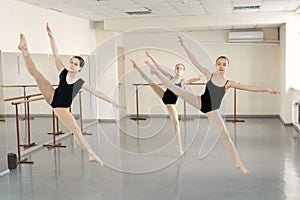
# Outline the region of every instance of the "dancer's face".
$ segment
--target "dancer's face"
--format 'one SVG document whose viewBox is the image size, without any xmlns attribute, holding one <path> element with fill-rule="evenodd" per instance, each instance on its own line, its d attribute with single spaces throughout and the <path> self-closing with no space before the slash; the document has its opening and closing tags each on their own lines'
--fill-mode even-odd
<svg viewBox="0 0 300 200">
<path fill-rule="evenodd" d="M 182 75 L 183 74 L 185 69 L 183 65 L 176 65 L 175 69 L 175 73 L 178 75 Z"/>
<path fill-rule="evenodd" d="M 221 73 L 225 73 L 225 72 L 228 68 L 229 65 L 227 60 L 223 58 L 219 58 L 216 62 L 216 67 L 217 71 Z"/>
<path fill-rule="evenodd" d="M 80 64 L 80 60 L 76 58 L 71 58 L 70 61 L 70 68 L 69 66 L 70 69 L 69 70 L 73 72 L 79 72 L 81 69 Z"/>
</svg>

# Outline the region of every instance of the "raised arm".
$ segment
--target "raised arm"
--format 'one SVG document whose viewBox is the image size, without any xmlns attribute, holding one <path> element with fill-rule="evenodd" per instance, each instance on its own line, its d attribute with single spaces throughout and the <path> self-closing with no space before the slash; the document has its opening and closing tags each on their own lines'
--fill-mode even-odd
<svg viewBox="0 0 300 200">
<path fill-rule="evenodd" d="M 151 60 L 158 70 L 164 75 L 168 78 L 170 79 L 172 76 L 172 75 L 163 69 L 160 65 L 154 58 L 151 54 L 149 50 L 148 51 L 147 49 L 146 54 Z"/>
<path fill-rule="evenodd" d="M 82 87 L 84 89 L 95 96 L 107 102 L 112 104 L 114 107 L 119 108 L 125 108 L 125 107 L 120 105 L 113 101 L 112 100 L 112 99 L 107 96 L 102 92 L 101 91 L 92 89 L 88 84 L 84 83 Z"/>
<path fill-rule="evenodd" d="M 210 78 L 211 74 L 211 72 L 200 64 L 190 50 L 188 49 L 183 40 L 179 35 L 178 37 L 179 41 L 181 45 L 184 49 L 193 65 L 202 73 L 206 76 L 207 80 Z"/>
<path fill-rule="evenodd" d="M 58 53 L 58 49 L 52 32 L 48 23 L 46 25 L 46 30 L 48 34 L 50 41 L 51 47 L 53 54 L 55 62 L 55 64 L 59 72 L 61 72 L 65 67 L 62 62 L 60 58 Z"/>
<path fill-rule="evenodd" d="M 270 89 L 258 86 L 248 85 L 240 84 L 233 81 L 229 81 L 227 84 L 227 88 L 234 88 L 238 89 L 243 90 L 254 92 L 266 92 L 272 94 L 280 94 L 280 91 L 279 91 L 275 89 Z"/>
<path fill-rule="evenodd" d="M 185 84 L 189 84 L 203 79 L 203 77 L 201 76 L 197 77 L 191 78 L 185 80 L 185 82 L 184 80 Z"/>
</svg>

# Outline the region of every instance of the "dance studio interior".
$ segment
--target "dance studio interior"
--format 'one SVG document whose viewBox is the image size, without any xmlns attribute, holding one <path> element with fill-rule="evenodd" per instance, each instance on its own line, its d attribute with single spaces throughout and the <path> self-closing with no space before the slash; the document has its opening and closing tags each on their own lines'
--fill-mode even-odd
<svg viewBox="0 0 300 200">
<path fill-rule="evenodd" d="M 42 199 L 83 200 L 182 200 L 300 200 L 300 68 L 299 63 L 300 41 L 300 0 L 1 0 L 0 9 L 0 121 L 0 200 L 38 200 Z M 48 101 L 49 97 L 64 99 L 56 92 L 64 80 L 68 86 L 71 78 L 84 80 L 83 86 L 71 97 L 71 106 L 56 107 Z M 203 108 L 207 102 L 203 96 L 207 94 L 212 99 L 217 90 L 223 92 L 219 100 L 220 105 L 203 113 Z M 162 98 L 168 91 L 174 95 L 175 103 L 166 103 Z M 84 67 L 74 67 L 80 56 L 84 59 Z M 72 127 L 66 122 L 65 115 L 72 119 Z M 62 78 L 60 69 L 66 69 L 66 76 Z M 210 90 L 209 83 L 216 89 Z"/>
</svg>

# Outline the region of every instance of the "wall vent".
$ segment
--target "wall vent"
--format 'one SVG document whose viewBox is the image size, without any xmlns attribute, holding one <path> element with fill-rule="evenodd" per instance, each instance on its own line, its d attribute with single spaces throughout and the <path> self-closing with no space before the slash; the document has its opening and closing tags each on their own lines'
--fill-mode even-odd
<svg viewBox="0 0 300 200">
<path fill-rule="evenodd" d="M 295 125 L 299 125 L 300 123 L 300 102 L 295 101 L 293 102 L 292 103 L 292 123 Z"/>
</svg>

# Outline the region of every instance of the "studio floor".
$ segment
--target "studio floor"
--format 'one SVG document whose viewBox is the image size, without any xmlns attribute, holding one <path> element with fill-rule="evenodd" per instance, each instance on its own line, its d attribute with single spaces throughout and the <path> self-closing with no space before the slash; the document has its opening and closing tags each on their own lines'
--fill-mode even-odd
<svg viewBox="0 0 300 200">
<path fill-rule="evenodd" d="M 7 200 L 46 200 L 50 199 L 63 200 L 94 200 L 98 199 L 113 200 L 203 200 L 300 200 L 300 146 L 299 135 L 293 126 L 284 126 L 278 118 L 248 118 L 243 122 L 226 122 L 227 128 L 243 162 L 250 172 L 249 176 L 244 176 L 239 170 L 235 168 L 233 160 L 215 131 L 210 127 L 206 119 L 192 119 L 180 121 L 181 137 L 185 152 L 184 156 L 179 156 L 171 122 L 169 118 L 150 118 L 136 122 L 127 118 L 117 123 L 109 123 L 94 121 L 86 122 L 84 130 L 93 135 L 85 135 L 86 139 L 105 164 L 103 168 L 96 163 L 89 162 L 87 156 L 77 144 L 70 132 L 59 141 L 67 148 L 56 148 L 49 150 L 45 147 L 38 148 L 30 153 L 22 154 L 22 158 L 26 157 L 35 164 L 21 164 L 8 174 L 0 177 L 0 199 Z M 50 118 L 35 118 L 32 122 L 32 138 L 39 143 L 50 138 L 44 133 L 51 128 Z M 8 151 L 15 153 L 16 137 L 13 119 L 7 119 L 6 122 L 1 122 L 1 131 L 6 131 Z"/>
</svg>

